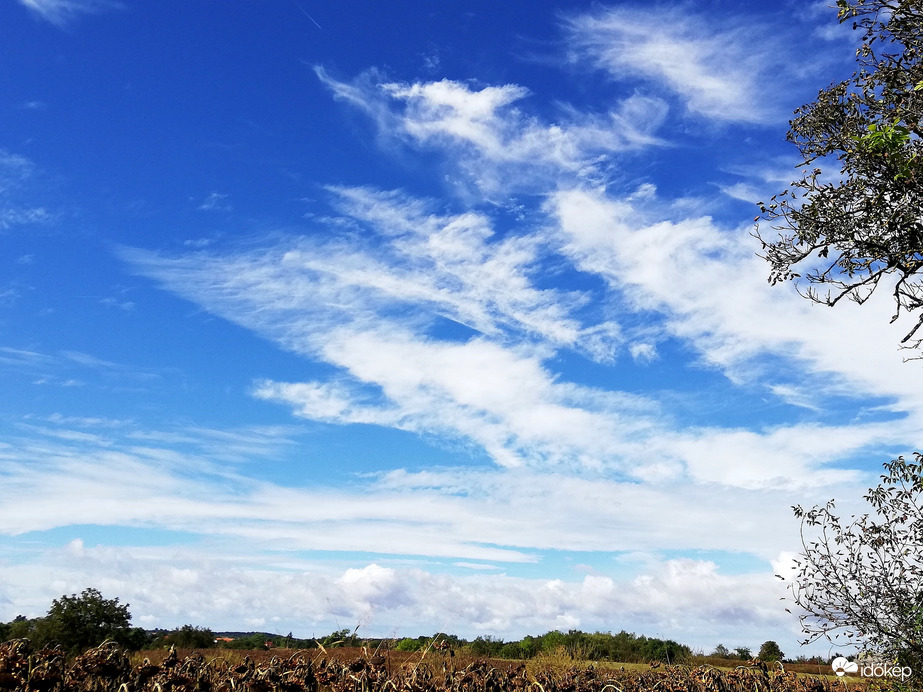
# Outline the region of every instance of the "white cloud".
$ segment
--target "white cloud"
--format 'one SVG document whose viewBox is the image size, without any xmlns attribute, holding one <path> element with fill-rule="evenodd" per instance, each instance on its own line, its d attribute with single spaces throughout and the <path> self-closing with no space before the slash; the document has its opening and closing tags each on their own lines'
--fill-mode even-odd
<svg viewBox="0 0 923 692">
<path fill-rule="evenodd" d="M 0 347 L 0 364 L 10 366 L 32 369 L 50 364 L 54 359 L 50 356 L 35 351 L 5 347 Z"/>
<path fill-rule="evenodd" d="M 99 300 L 100 304 L 106 307 L 110 307 L 120 309 L 126 312 L 131 312 L 135 309 L 136 305 L 133 301 L 123 301 L 113 297 L 106 297 Z"/>
<path fill-rule="evenodd" d="M 556 382 L 537 360 L 479 339 L 462 344 L 420 342 L 408 334 L 372 332 L 345 333 L 332 336 L 324 350 L 324 359 L 345 369 L 357 381 L 381 389 L 386 401 L 380 404 L 363 404 L 360 398 L 337 386 L 329 387 L 316 383 L 301 384 L 263 383 L 256 391 L 257 396 L 291 404 L 299 415 L 333 422 L 387 425 L 414 432 L 461 438 L 478 443 L 498 464 L 514 466 L 524 463 L 575 463 L 579 466 L 621 465 L 620 453 L 636 457 L 635 445 L 627 441 L 651 426 L 644 416 L 620 418 L 616 411 L 650 410 L 648 403 L 625 396 L 609 395 L 612 410 L 594 405 L 594 393 Z"/>
<path fill-rule="evenodd" d="M 681 473 L 644 484 L 596 473 L 571 475 L 565 470 L 466 468 L 417 471 L 396 470 L 360 479 L 338 488 L 316 485 L 286 486 L 248 476 L 236 460 L 275 459 L 277 464 L 296 452 L 288 431 L 275 429 L 143 431 L 133 424 L 105 425 L 57 418 L 42 426 L 24 425 L 0 447 L 0 476 L 7 491 L 0 513 L 4 534 L 14 535 L 76 525 L 129 526 L 184 532 L 261 546 L 254 554 L 278 550 L 360 551 L 518 564 L 538 559 L 534 551 L 548 549 L 588 551 L 726 550 L 750 552 L 766 560 L 790 546 L 797 527 L 788 517 L 791 502 L 823 502 L 834 487 L 858 498 L 863 477 L 856 472 L 827 473 L 824 488 L 759 485 L 748 464 L 770 470 L 783 465 L 765 453 L 768 443 L 752 436 L 741 449 L 720 438 L 668 439 L 648 453 L 661 456 L 670 445 L 685 446 L 694 464 L 692 478 Z M 796 458 L 800 450 L 790 442 L 794 434 L 780 434 L 786 451 Z M 815 441 L 815 456 L 834 453 Z M 758 545 L 749 540 L 754 530 L 765 536 Z M 739 473 L 751 483 L 737 483 L 732 474 Z"/>
<path fill-rule="evenodd" d="M 758 358 L 773 355 L 788 357 L 790 373 L 818 387 L 817 395 L 846 394 L 889 398 L 895 411 L 919 412 L 923 403 L 899 351 L 895 347 L 905 323 L 888 324 L 891 306 L 884 291 L 863 307 L 845 303 L 834 310 L 807 302 L 789 288 L 767 286 L 765 261 L 756 256 L 756 245 L 744 230 L 722 231 L 708 218 L 690 219 L 677 223 L 646 223 L 626 204 L 584 191 L 557 195 L 556 210 L 569 248 L 578 264 L 606 277 L 614 286 L 626 291 L 637 305 L 664 314 L 671 332 L 694 343 L 709 361 L 726 369 L 732 377 L 743 376 L 748 368 L 760 368 Z"/>
<path fill-rule="evenodd" d="M 633 359 L 640 362 L 649 362 L 655 360 L 658 356 L 657 350 L 655 344 L 644 342 L 638 342 L 630 345 L 629 347 L 629 351 Z"/>
<path fill-rule="evenodd" d="M 25 181 L 34 174 L 35 167 L 33 162 L 29 158 L 0 149 L 0 193 L 6 192 L 17 185 Z"/>
<path fill-rule="evenodd" d="M 0 230 L 6 230 L 18 226 L 47 223 L 53 219 L 53 215 L 48 212 L 45 208 L 39 207 L 34 208 L 0 208 Z"/>
<path fill-rule="evenodd" d="M 753 28 L 754 18 L 739 19 L 735 26 L 726 20 L 723 28 L 713 13 L 706 17 L 691 12 L 688 6 L 679 7 L 659 6 L 655 12 L 645 8 L 619 6 L 605 8 L 595 13 L 574 16 L 567 22 L 569 44 L 574 60 L 588 60 L 618 81 L 641 77 L 676 94 L 691 112 L 718 121 L 758 123 L 776 119 L 779 115 L 766 97 L 766 82 L 778 81 L 777 72 L 785 67 L 783 60 L 788 60 L 788 53 L 774 49 L 771 40 L 756 36 Z"/>
<path fill-rule="evenodd" d="M 731 184 L 718 186 L 722 193 L 732 198 L 753 204 L 760 199 L 761 195 L 757 188 L 751 184 L 746 182 L 738 182 Z"/>
<path fill-rule="evenodd" d="M 875 444 L 883 444 L 895 436 L 894 424 L 836 426 L 790 425 L 760 433 L 744 430 L 725 430 L 711 429 L 679 434 L 670 442 L 685 462 L 690 476 L 704 482 L 717 482 L 726 486 L 747 488 L 788 487 L 799 482 L 826 487 L 857 476 L 855 472 L 825 466 L 848 454 Z M 903 433 L 909 437 L 909 426 Z"/>
<path fill-rule="evenodd" d="M 520 191 L 539 192 L 564 176 L 579 180 L 600 180 L 612 164 L 611 155 L 664 143 L 655 135 L 667 112 L 663 100 L 637 94 L 628 97 L 607 114 L 586 114 L 562 105 L 560 122 L 547 123 L 527 114 L 513 105 L 531 95 L 526 88 L 513 84 L 477 88 L 457 81 L 419 82 L 410 84 L 383 82 L 377 73 L 369 73 L 349 84 L 334 80 L 324 70 L 316 68 L 318 76 L 336 96 L 368 112 L 384 135 L 404 139 L 418 146 L 444 148 L 453 153 L 464 177 L 452 176 L 462 186 L 472 185 L 483 194 L 512 193 Z"/>
<path fill-rule="evenodd" d="M 352 219 L 369 225 L 377 236 L 366 251 L 354 236 L 351 247 L 340 241 L 287 240 L 273 250 L 233 255 L 199 255 L 170 259 L 130 250 L 125 254 L 138 268 L 213 311 L 263 333 L 295 351 L 337 366 L 347 377 L 347 383 L 262 383 L 255 390 L 260 397 L 288 402 L 303 416 L 333 422 L 372 423 L 477 442 L 502 465 L 541 460 L 597 465 L 613 458 L 618 439 L 647 422 L 624 420 L 603 411 L 650 407 L 639 398 L 603 394 L 555 383 L 540 361 L 562 344 L 602 360 L 610 359 L 620 337 L 617 327 L 609 321 L 582 323 L 589 297 L 579 293 L 535 288 L 530 277 L 543 248 L 539 237 L 513 236 L 494 240 L 488 218 L 475 214 L 436 216 L 421 203 L 398 195 L 346 189 L 337 191 Z M 465 325 L 483 336 L 462 342 L 432 337 L 434 313 Z"/>
<path fill-rule="evenodd" d="M 707 217 L 659 221 L 656 190 L 649 187 L 621 200 L 587 188 L 550 194 L 546 210 L 551 223 L 539 232 L 495 237 L 490 218 L 480 213 L 436 214 L 427 203 L 400 194 L 346 188 L 333 189 L 346 216 L 327 222 L 329 229 L 348 228 L 335 239 L 283 238 L 263 249 L 168 258 L 130 249 L 123 254 L 137 269 L 213 312 L 259 332 L 295 352 L 337 368 L 331 380 L 257 382 L 254 395 L 291 406 L 297 416 L 329 423 L 386 426 L 481 449 L 501 465 L 601 469 L 650 481 L 686 474 L 698 481 L 737 487 L 793 487 L 818 485 L 848 478 L 850 473 L 824 466 L 886 442 L 912 441 L 915 418 L 883 424 L 759 426 L 753 429 L 690 428 L 666 415 L 656 398 L 568 384 L 548 364 L 563 348 L 573 349 L 606 363 L 623 341 L 634 359 L 651 363 L 660 339 L 670 335 L 692 345 L 710 367 L 721 368 L 733 382 L 785 394 L 799 378 L 801 389 L 816 387 L 814 396 L 856 394 L 892 397 L 894 411 L 913 411 L 918 393 L 906 384 L 899 359 L 889 361 L 877 335 L 857 342 L 844 316 L 819 315 L 794 295 L 767 287 L 745 232 L 724 233 Z M 608 282 L 609 291 L 575 293 L 535 287 L 533 276 L 564 256 L 579 270 Z M 609 316 L 645 311 L 662 325 L 626 341 Z M 470 336 L 442 336 L 436 316 L 470 328 Z M 858 348 L 881 361 L 874 373 L 852 357 Z M 766 357 L 791 358 L 791 373 L 775 372 Z M 814 440 L 836 435 L 837 443 L 819 451 Z"/>
<path fill-rule="evenodd" d="M 610 629 L 613 621 L 654 633 L 659 631 L 696 646 L 711 646 L 732 631 L 738 637 L 743 627 L 758 632 L 783 630 L 788 622 L 778 614 L 779 588 L 768 575 L 724 576 L 712 562 L 689 560 L 671 560 L 651 564 L 645 572 L 630 580 L 594 574 L 568 581 L 480 574 L 460 577 L 414 567 L 386 567 L 376 563 L 336 570 L 315 565 L 282 573 L 192 550 L 172 549 L 172 556 L 161 550 L 89 547 L 81 545 L 50 552 L 42 563 L 55 561 L 56 584 L 50 585 L 30 578 L 47 564 L 13 570 L 0 565 L 0 577 L 18 603 L 33 605 L 29 615 L 42 615 L 51 599 L 93 583 L 106 595 L 129 603 L 135 623 L 150 627 L 176 627 L 190 622 L 207 624 L 215 629 L 241 629 L 244 622 L 268 622 L 272 628 L 302 636 L 323 635 L 342 625 L 360 625 L 359 636 L 399 637 L 429 634 L 437 629 L 471 637 L 486 634 L 520 637 L 557 628 Z"/>
<path fill-rule="evenodd" d="M 452 632 L 536 632 L 566 623 L 596 625 L 619 613 L 658 623 L 666 611 L 689 628 L 720 619 L 699 601 L 704 592 L 723 592 L 726 607 L 740 607 L 747 620 L 759 619 L 759 603 L 770 600 L 762 586 L 766 577 L 723 577 L 713 562 L 649 560 L 635 577 L 597 575 L 574 581 L 515 578 L 501 574 L 461 577 L 437 574 L 440 560 L 485 561 L 509 566 L 533 560 L 535 549 L 584 550 L 654 550 L 665 547 L 740 545 L 754 531 L 765 531 L 779 513 L 777 500 L 760 494 L 730 498 L 719 512 L 701 513 L 703 488 L 692 488 L 685 499 L 672 490 L 554 476 L 459 469 L 411 474 L 397 471 L 350 490 L 283 487 L 229 474 L 205 457 L 175 454 L 165 447 L 135 453 L 124 447 L 123 436 L 106 427 L 109 436 L 48 435 L 43 429 L 0 449 L 0 471 L 7 491 L 0 515 L 6 531 L 34 531 L 80 524 L 60 550 L 46 547 L 26 560 L 0 566 L 0 574 L 19 604 L 32 603 L 39 609 L 52 598 L 90 584 L 132 603 L 133 612 L 149 625 L 170 626 L 177 617 L 233 628 L 233 617 L 283 618 L 294 631 L 310 622 L 330 622 L 330 612 L 357 618 L 373 610 L 372 626 L 386 628 L 400 622 L 413 630 L 432 627 L 433 618 L 452 617 Z M 201 537 L 194 545 L 111 547 L 95 546 L 80 534 L 94 524 L 180 531 Z M 356 551 L 425 556 L 434 568 L 401 566 L 390 557 L 362 566 L 301 553 L 302 551 Z M 31 579 L 32 571 L 46 569 L 45 561 L 54 561 L 59 582 Z M 672 608 L 638 606 L 654 593 L 673 602 Z M 774 545 L 763 543 L 757 550 L 772 557 Z M 42 464 L 26 463 L 39 452 Z M 223 474 L 217 486 L 208 476 Z"/>
<path fill-rule="evenodd" d="M 401 606 L 415 604 L 416 598 L 408 591 L 411 584 L 393 569 L 380 566 L 374 563 L 361 568 L 349 568 L 335 581 L 343 590 L 347 600 L 352 602 L 349 607 L 356 613 L 373 608 L 395 609 Z"/>
</svg>

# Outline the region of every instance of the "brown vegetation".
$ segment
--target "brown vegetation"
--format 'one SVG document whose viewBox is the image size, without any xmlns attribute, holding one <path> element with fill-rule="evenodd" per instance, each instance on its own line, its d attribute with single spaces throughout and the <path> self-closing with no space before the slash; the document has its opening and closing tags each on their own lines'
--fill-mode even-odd
<svg viewBox="0 0 923 692">
<path fill-rule="evenodd" d="M 150 652 L 150 657 L 135 661 L 114 643 L 107 643 L 68 661 L 62 649 L 50 648 L 33 651 L 27 639 L 0 644 L 0 689 L 4 692 L 648 692 L 846 692 L 846 681 L 834 678 L 805 676 L 756 662 L 726 672 L 710 666 L 609 667 L 545 661 L 541 664 L 479 659 L 456 656 L 450 650 L 420 653 L 347 649 L 251 652 L 242 657 L 226 650 Z M 851 681 L 848 689 L 860 690 L 864 687 Z"/>
</svg>

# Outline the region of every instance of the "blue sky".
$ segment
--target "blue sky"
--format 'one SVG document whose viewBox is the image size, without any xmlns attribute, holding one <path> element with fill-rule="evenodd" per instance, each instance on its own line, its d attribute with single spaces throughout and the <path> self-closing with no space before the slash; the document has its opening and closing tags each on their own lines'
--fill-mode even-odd
<svg viewBox="0 0 923 692">
<path fill-rule="evenodd" d="M 790 506 L 837 499 L 848 512 L 891 457 L 915 450 L 923 408 L 918 363 L 904 363 L 887 298 L 831 310 L 805 303 L 791 286 L 771 287 L 752 232 L 755 202 L 779 191 L 795 176 L 796 152 L 784 141 L 790 112 L 850 69 L 856 40 L 821 2 L 559 3 L 532 0 L 385 3 L 294 0 L 134 3 L 99 0 L 20 0 L 0 5 L 0 562 L 0 620 L 43 614 L 53 598 L 91 586 L 131 604 L 135 625 L 271 630 L 305 636 L 358 625 L 366 636 L 415 636 L 439 630 L 510 638 L 573 627 L 667 636 L 704 650 L 774 641 L 796 656 L 798 631 L 774 572 L 786 573 L 800 545 Z"/>
</svg>

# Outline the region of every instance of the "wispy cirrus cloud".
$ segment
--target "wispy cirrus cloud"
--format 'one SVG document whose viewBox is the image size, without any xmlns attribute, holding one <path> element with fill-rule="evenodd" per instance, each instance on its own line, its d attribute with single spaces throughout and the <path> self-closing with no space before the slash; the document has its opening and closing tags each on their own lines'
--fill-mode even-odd
<svg viewBox="0 0 923 692">
<path fill-rule="evenodd" d="M 84 352 L 74 351 L 65 351 L 48 353 L 4 346 L 0 348 L 0 369 L 21 374 L 33 379 L 34 384 L 65 386 L 85 385 L 88 380 L 98 386 L 108 388 L 130 384 L 134 386 L 147 386 L 155 382 L 162 381 L 165 376 L 177 374 L 175 370 L 168 368 L 146 368 L 105 360 Z"/>
<path fill-rule="evenodd" d="M 121 3 L 114 0 L 19 0 L 19 2 L 39 17 L 59 27 L 65 27 L 84 14 L 94 14 L 123 7 Z"/>
<path fill-rule="evenodd" d="M 0 209 L 0 230 L 6 230 L 17 227 L 38 224 L 45 224 L 53 220 L 54 216 L 46 209 L 42 207 L 34 208 L 12 208 Z"/>
<path fill-rule="evenodd" d="M 512 339 L 534 344 L 573 348 L 601 361 L 611 360 L 618 345 L 619 327 L 598 315 L 586 292 L 537 287 L 535 277 L 541 271 L 547 252 L 540 233 L 504 235 L 495 232 L 491 218 L 479 213 L 439 214 L 430 202 L 399 193 L 362 188 L 330 188 L 344 217 L 332 225 L 333 235 L 321 241 L 315 236 L 291 236 L 258 250 L 224 255 L 215 264 L 213 274 L 199 271 L 214 256 L 202 253 L 170 258 L 128 249 L 122 253 L 134 266 L 207 303 L 211 309 L 233 316 L 283 342 L 294 351 L 316 354 L 318 334 L 325 336 L 334 326 L 362 328 L 391 323 L 429 334 L 440 318 L 500 341 Z M 336 232 L 336 224 L 361 224 L 364 233 Z M 252 309 L 262 303 L 264 310 Z"/>
<path fill-rule="evenodd" d="M 321 68 L 316 68 L 317 75 L 336 97 L 361 109 L 371 116 L 383 136 L 400 139 L 417 146 L 445 149 L 452 154 L 465 176 L 455 180 L 462 186 L 470 185 L 487 194 L 541 191 L 543 187 L 556 184 L 564 176 L 583 181 L 600 181 L 613 164 L 612 155 L 665 144 L 656 134 L 666 114 L 666 105 L 661 99 L 635 94 L 625 99 L 606 114 L 590 114 L 562 106 L 559 122 L 546 122 L 519 109 L 515 104 L 531 96 L 525 87 L 511 85 L 479 87 L 447 79 L 436 82 L 398 83 L 385 81 L 378 72 L 369 72 L 350 82 L 337 81 Z"/>
<path fill-rule="evenodd" d="M 594 314 L 588 294 L 537 288 L 532 275 L 543 249 L 540 235 L 495 237 L 489 219 L 481 214 L 437 215 L 427 203 L 397 194 L 361 189 L 336 189 L 340 205 L 347 215 L 338 222 L 361 223 L 373 236 L 363 242 L 355 233 L 320 242 L 307 238 L 288 238 L 256 252 L 196 254 L 170 258 L 130 249 L 123 254 L 137 269 L 212 311 L 259 332 L 298 353 L 336 366 L 345 382 L 258 383 L 257 396 L 290 404 L 303 417 L 331 422 L 371 423 L 474 442 L 500 463 L 511 466 L 531 459 L 594 465 L 614 454 L 616 429 L 644 427 L 639 419 L 624 423 L 604 410 L 650 407 L 639 397 L 590 391 L 555 381 L 541 362 L 560 348 L 572 349 L 604 362 L 611 360 L 621 338 L 617 325 Z"/>
<path fill-rule="evenodd" d="M 689 341 L 708 362 L 751 386 L 765 380 L 767 396 L 792 381 L 745 370 L 755 359 L 781 351 L 791 353 L 815 332 L 800 330 L 803 306 L 766 286 L 753 267 L 749 249 L 729 243 L 708 218 L 651 223 L 650 195 L 616 201 L 596 190 L 575 190 L 548 196 L 549 225 L 540 233 L 495 237 L 484 214 L 437 215 L 428 203 L 395 193 L 339 188 L 333 190 L 343 215 L 326 223 L 340 235 L 320 242 L 306 237 L 278 237 L 258 249 L 201 252 L 174 257 L 127 249 L 122 254 L 136 269 L 214 313 L 260 333 L 292 351 L 335 368 L 333 377 L 299 382 L 264 379 L 254 385 L 254 396 L 290 406 L 297 416 L 326 423 L 376 425 L 471 445 L 505 467 L 589 469 L 653 482 L 673 477 L 740 488 L 815 486 L 850 478 L 850 471 L 824 468 L 832 461 L 915 430 L 913 420 L 850 426 L 798 425 L 746 429 L 685 427 L 665 411 L 659 397 L 577 385 L 562 379 L 550 364 L 561 351 L 578 352 L 612 366 L 612 355 L 627 347 L 606 314 L 628 315 L 643 310 L 661 316 L 661 336 L 646 332 L 637 358 L 668 336 Z M 567 256 L 579 270 L 610 283 L 611 291 L 565 292 L 535 287 L 538 268 Z M 758 341 L 735 325 L 741 308 L 796 320 L 788 326 L 761 323 Z M 818 450 L 815 440 L 832 435 L 841 443 Z M 843 384 L 854 366 L 843 361 Z M 598 350 L 596 338 L 615 351 Z M 736 287 L 721 293 L 716 282 Z"/>
<path fill-rule="evenodd" d="M 327 232 L 320 236 L 277 237 L 261 249 L 166 256 L 126 249 L 123 254 L 136 270 L 219 315 L 257 331 L 288 349 L 336 368 L 337 377 L 303 382 L 265 380 L 255 383 L 256 397 L 290 405 L 297 416 L 337 424 L 371 424 L 464 441 L 507 468 L 523 464 L 588 468 L 654 481 L 675 475 L 734 487 L 798 487 L 849 478 L 849 471 L 822 468 L 839 454 L 847 455 L 880 443 L 896 432 L 909 438 L 915 426 L 912 417 L 886 431 L 880 424 L 853 427 L 834 454 L 817 452 L 810 441 L 822 431 L 834 433 L 837 425 L 762 427 L 750 430 L 678 428 L 653 398 L 562 382 L 547 363 L 564 349 L 610 365 L 626 350 L 640 363 L 656 353 L 658 341 L 673 338 L 692 345 L 709 366 L 719 368 L 734 382 L 763 387 L 769 396 L 806 382 L 821 383 L 824 374 L 837 371 L 838 377 L 824 383 L 823 392 L 845 393 L 857 375 L 871 385 L 863 394 L 891 397 L 910 394 L 871 382 L 864 362 L 851 361 L 842 349 L 835 365 L 822 361 L 823 345 L 842 347 L 847 320 L 819 321 L 796 296 L 771 290 L 762 279 L 755 250 L 735 228 L 733 239 L 707 216 L 689 216 L 696 206 L 661 201 L 653 184 L 628 193 L 590 184 L 573 167 L 589 151 L 576 147 L 568 158 L 519 150 L 515 133 L 531 132 L 537 121 L 509 107 L 527 94 L 514 85 L 473 90 L 466 85 L 443 81 L 417 85 L 374 84 L 369 75 L 351 85 L 320 75 L 339 97 L 372 113 L 381 128 L 402 133 L 420 146 L 437 146 L 478 188 L 485 177 L 508 182 L 510 192 L 518 183 L 505 174 L 510 163 L 525 172 L 536 158 L 549 177 L 537 181 L 547 191 L 546 202 L 523 223 L 523 227 L 499 234 L 489 213 L 475 210 L 450 214 L 434 209 L 431 202 L 369 188 L 329 188 L 341 216 L 320 221 Z M 591 288 L 564 290 L 537 286 L 550 267 L 592 278 Z M 765 363 L 768 357 L 795 356 L 791 374 L 773 374 Z M 649 327 L 636 339 L 618 324 L 643 312 Z M 749 447 L 754 457 L 779 459 L 767 473 L 765 466 L 741 459 Z M 557 126 L 564 137 L 581 130 L 579 119 Z M 820 333 L 838 323 L 839 346 Z M 710 459 L 702 450 L 713 443 L 725 452 Z M 914 409 L 910 398 L 891 408 L 896 413 Z M 761 320 L 740 321 L 740 314 L 761 314 Z M 405 102 L 403 111 L 387 99 Z"/>
<path fill-rule="evenodd" d="M 890 398 L 894 413 L 920 410 L 914 394 L 908 388 L 900 356 L 887 346 L 887 330 L 869 328 L 856 340 L 855 315 L 847 309 L 836 313 L 811 306 L 784 289 L 770 290 L 763 279 L 765 270 L 753 239 L 739 228 L 722 229 L 709 217 L 695 215 L 695 199 L 684 205 L 660 198 L 653 186 L 644 185 L 633 193 L 622 193 L 572 177 L 568 166 L 549 166 L 560 174 L 545 181 L 550 191 L 545 211 L 556 220 L 542 230 L 536 265 L 556 254 L 566 257 L 579 272 L 604 279 L 618 295 L 595 292 L 591 298 L 617 316 L 643 311 L 663 317 L 661 337 L 677 337 L 695 345 L 708 363 L 718 367 L 736 381 L 759 381 L 768 374 L 766 358 L 795 356 L 797 366 L 765 382 L 769 392 L 802 392 L 822 383 L 813 396 L 833 393 Z M 440 117 L 415 116 L 408 121 L 423 134 L 415 141 L 440 147 L 453 170 L 464 169 L 468 154 L 456 145 L 462 140 L 477 143 L 476 150 L 486 153 L 473 177 L 504 179 L 503 156 L 490 154 L 503 139 L 500 133 L 528 119 L 498 110 L 498 104 L 507 105 L 526 93 L 512 85 L 476 93 L 443 83 L 410 86 L 388 85 L 381 86 L 411 100 L 418 99 Z M 694 15 L 679 29 L 705 43 L 703 49 L 691 52 L 691 64 L 701 55 L 701 70 L 719 61 L 719 50 L 744 50 L 736 29 L 713 40 L 714 31 L 704 29 Z M 585 15 L 574 22 L 606 44 L 605 31 L 616 31 L 620 13 Z M 775 159 L 749 169 L 764 183 L 788 178 Z M 656 353 L 656 335 L 634 342 L 622 333 L 608 332 L 609 344 L 617 333 L 633 353 Z M 349 93 L 349 101 L 366 108 L 371 87 L 336 83 L 331 88 Z M 396 112 L 375 101 L 380 120 L 393 130 L 408 126 Z M 743 81 L 740 91 L 726 94 L 737 104 L 746 104 L 754 83 Z M 724 187 L 728 196 L 747 197 L 752 188 Z M 858 314 L 871 325 L 879 317 L 871 307 Z M 743 314 L 761 314 L 761 321 L 739 319 Z M 638 13 L 646 21 L 656 21 L 651 13 Z M 756 49 L 752 59 L 761 61 L 765 55 Z M 631 30 L 633 14 L 624 23 Z M 811 404 L 802 395 L 798 405 Z M 869 362 L 879 363 L 881 367 L 867 368 Z M 427 140 L 435 132 L 441 133 L 437 139 Z M 747 66 L 743 59 L 730 63 Z M 537 226 L 541 217 L 529 219 Z"/>
<path fill-rule="evenodd" d="M 772 385 L 793 384 L 814 389 L 814 396 L 847 395 L 884 398 L 895 413 L 904 412 L 914 420 L 923 412 L 923 401 L 915 384 L 906 377 L 906 364 L 894 344 L 904 323 L 887 324 L 890 314 L 886 296 L 878 296 L 866 306 L 845 305 L 836 310 L 810 303 L 789 289 L 767 286 L 765 261 L 757 255 L 758 245 L 744 229 L 723 229 L 706 216 L 666 221 L 649 215 L 648 210 L 625 198 L 585 189 L 556 192 L 549 198 L 548 211 L 556 217 L 563 251 L 582 269 L 604 278 L 634 309 L 660 313 L 667 333 L 693 344 L 704 358 L 737 382 L 765 382 Z M 788 372 L 775 371 L 773 357 L 785 357 Z"/>
<path fill-rule="evenodd" d="M 788 515 L 788 502 L 822 498 L 829 489 L 739 489 L 732 494 L 718 484 L 690 484 L 678 478 L 648 484 L 564 473 L 479 467 L 448 468 L 435 466 L 423 471 L 396 470 L 368 475 L 335 487 L 312 480 L 284 485 L 247 474 L 246 468 L 228 464 L 229 458 L 274 459 L 281 463 L 299 450 L 293 444 L 297 429 L 256 427 L 237 429 L 144 429 L 135 421 L 83 420 L 54 416 L 21 424 L 0 448 L 0 474 L 9 493 L 2 507 L 4 535 L 13 535 L 75 525 L 144 527 L 249 542 L 266 559 L 275 551 L 344 551 L 500 562 L 509 565 L 534 563 L 543 549 L 630 552 L 692 549 L 738 551 L 755 529 L 765 532 L 764 540 L 746 549 L 761 560 L 771 560 L 787 543 L 786 536 L 767 530 Z M 844 475 L 832 481 L 839 488 L 849 488 L 863 479 Z M 606 531 L 586 531 L 587 526 L 605 527 Z M 699 512 L 695 508 L 708 505 L 715 511 Z"/>
<path fill-rule="evenodd" d="M 203 211 L 213 211 L 228 212 L 232 210 L 231 204 L 227 201 L 229 195 L 215 192 L 211 192 L 199 205 L 197 208 Z"/>
<path fill-rule="evenodd" d="M 604 7 L 596 12 L 573 16 L 566 21 L 568 46 L 574 61 L 588 61 L 618 81 L 641 78 L 678 96 L 689 112 L 720 122 L 761 123 L 775 120 L 784 114 L 766 95 L 766 84 L 777 80 L 777 70 L 788 69 L 790 58 L 786 52 L 773 50 L 770 41 L 753 42 L 753 17 L 738 17 L 716 21 L 716 16 L 690 12 L 688 6 L 679 7 L 662 5 L 653 13 L 647 8 L 623 5 Z"/>
<path fill-rule="evenodd" d="M 380 388 L 384 399 L 334 384 L 262 382 L 256 389 L 257 397 L 288 403 L 300 416 L 333 422 L 366 423 L 471 441 L 503 466 L 576 463 L 580 467 L 623 466 L 618 457 L 638 458 L 640 450 L 631 440 L 643 435 L 652 423 L 638 412 L 653 408 L 640 397 L 590 391 L 556 381 L 537 359 L 480 339 L 461 343 L 436 343 L 415 339 L 409 334 L 369 332 L 335 335 L 324 348 L 324 359 L 345 369 L 360 385 Z M 618 415 L 632 410 L 635 415 Z"/>
</svg>

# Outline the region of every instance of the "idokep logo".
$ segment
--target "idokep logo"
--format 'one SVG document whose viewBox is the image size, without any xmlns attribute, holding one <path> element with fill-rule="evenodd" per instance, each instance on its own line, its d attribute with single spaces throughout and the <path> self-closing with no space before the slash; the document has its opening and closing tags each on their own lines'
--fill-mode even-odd
<svg viewBox="0 0 923 692">
<path fill-rule="evenodd" d="M 858 673 L 859 667 L 857 663 L 850 661 L 844 657 L 837 657 L 832 662 L 832 668 L 837 676 L 841 677 L 849 673 Z"/>
<path fill-rule="evenodd" d="M 858 674 L 865 677 L 883 677 L 898 678 L 903 681 L 911 677 L 912 671 L 910 667 L 901 667 L 878 663 L 872 663 L 860 666 L 857 662 L 850 661 L 844 657 L 836 657 L 831 664 L 836 676 L 841 677 L 847 674 Z"/>
</svg>

